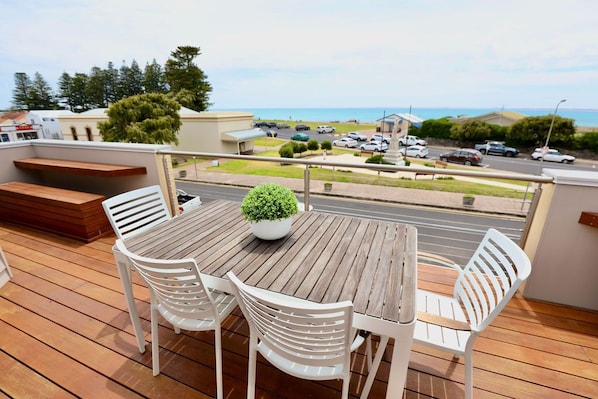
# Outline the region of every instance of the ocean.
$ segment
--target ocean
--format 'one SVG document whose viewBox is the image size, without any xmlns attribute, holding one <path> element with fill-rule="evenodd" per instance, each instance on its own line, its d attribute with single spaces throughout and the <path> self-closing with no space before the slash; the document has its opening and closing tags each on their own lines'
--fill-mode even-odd
<svg viewBox="0 0 598 399">
<path fill-rule="evenodd" d="M 528 116 L 534 116 L 553 115 L 554 109 L 527 108 L 511 109 L 485 108 L 411 108 L 397 108 L 389 107 L 387 108 L 252 108 L 230 109 L 210 109 L 210 111 L 237 111 L 253 113 L 254 119 L 281 120 L 292 122 L 323 122 L 330 123 L 357 120 L 364 123 L 374 122 L 388 115 L 402 113 L 410 113 L 422 119 L 436 119 L 448 116 L 454 117 L 461 116 L 476 116 L 499 111 L 513 111 Z M 598 127 L 598 109 L 576 109 L 558 108 L 557 116 L 573 119 L 576 126 L 583 127 Z"/>
</svg>

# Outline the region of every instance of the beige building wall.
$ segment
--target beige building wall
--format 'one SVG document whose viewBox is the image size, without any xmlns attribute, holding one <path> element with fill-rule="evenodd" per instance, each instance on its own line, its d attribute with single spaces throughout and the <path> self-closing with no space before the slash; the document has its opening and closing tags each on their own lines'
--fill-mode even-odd
<svg viewBox="0 0 598 399">
<path fill-rule="evenodd" d="M 579 223 L 581 211 L 598 212 L 598 172 L 586 172 L 558 169 L 544 169 L 543 174 L 554 178 L 555 184 L 545 184 L 524 248 L 532 263 L 532 272 L 523 289 L 523 295 L 527 297 L 589 309 L 598 310 L 598 228 Z"/>
<path fill-rule="evenodd" d="M 178 134 L 179 144 L 171 146 L 174 151 L 186 151 L 224 153 L 252 152 L 254 147 L 252 139 L 238 140 L 226 133 L 251 130 L 253 122 L 253 114 L 244 112 L 197 112 L 183 108 L 180 113 L 182 125 Z M 90 141 L 102 142 L 102 138 L 98 128 L 98 123 L 107 121 L 106 109 L 98 109 L 79 114 L 67 115 L 59 117 L 61 129 L 65 140 Z M 264 136 L 263 132 L 258 132 L 255 137 Z"/>
</svg>

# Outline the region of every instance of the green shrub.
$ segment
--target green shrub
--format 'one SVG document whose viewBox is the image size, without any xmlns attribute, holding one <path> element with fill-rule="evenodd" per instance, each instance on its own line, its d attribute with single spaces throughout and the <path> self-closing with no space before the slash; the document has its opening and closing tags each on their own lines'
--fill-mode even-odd
<svg viewBox="0 0 598 399">
<path fill-rule="evenodd" d="M 394 165 L 393 163 L 385 160 L 383 154 L 375 154 L 377 155 L 373 155 L 367 159 L 366 159 L 365 163 L 373 164 L 377 164 Z"/>
<path fill-rule="evenodd" d="M 290 143 L 288 143 L 280 147 L 279 151 L 278 151 L 280 156 L 284 158 L 294 158 L 294 152 L 293 145 Z"/>
<path fill-rule="evenodd" d="M 264 183 L 254 187 L 248 192 L 243 199 L 241 206 L 241 212 L 246 220 L 254 222 L 265 220 L 276 220 L 285 219 L 290 217 L 298 212 L 297 202 L 297 198 L 292 190 L 278 183 Z"/>
<path fill-rule="evenodd" d="M 325 140 L 320 143 L 321 150 L 322 149 L 327 151 L 332 150 L 332 144 L 329 140 Z"/>
<path fill-rule="evenodd" d="M 575 147 L 579 149 L 586 149 L 598 153 L 598 131 L 586 132 L 588 133 L 581 134 L 575 137 Z"/>
</svg>

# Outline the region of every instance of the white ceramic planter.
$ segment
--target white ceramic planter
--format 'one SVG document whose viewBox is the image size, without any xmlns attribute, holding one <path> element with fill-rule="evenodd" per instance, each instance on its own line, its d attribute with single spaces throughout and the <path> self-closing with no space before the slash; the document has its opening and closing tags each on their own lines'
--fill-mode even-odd
<svg viewBox="0 0 598 399">
<path fill-rule="evenodd" d="M 257 237 L 264 240 L 274 240 L 282 238 L 288 234 L 292 226 L 292 217 L 288 218 L 274 221 L 265 220 L 257 222 L 250 222 L 251 229 L 253 234 Z"/>
</svg>

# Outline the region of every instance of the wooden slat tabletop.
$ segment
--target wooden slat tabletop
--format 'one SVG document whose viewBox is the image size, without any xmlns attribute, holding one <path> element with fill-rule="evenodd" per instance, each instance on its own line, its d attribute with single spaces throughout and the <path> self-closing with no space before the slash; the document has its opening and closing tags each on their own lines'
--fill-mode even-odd
<svg viewBox="0 0 598 399">
<path fill-rule="evenodd" d="M 415 318 L 414 307 L 416 280 L 416 251 L 417 241 L 415 227 L 404 224 L 313 212 L 301 212 L 294 217 L 292 230 L 285 238 L 273 241 L 264 241 L 255 237 L 241 215 L 239 202 L 215 201 L 124 241 L 131 251 L 144 256 L 167 259 L 180 258 L 194 258 L 203 273 L 222 278 L 231 270 L 248 284 L 300 298 L 322 303 L 351 300 L 357 313 L 400 323 L 409 323 Z"/>
</svg>

